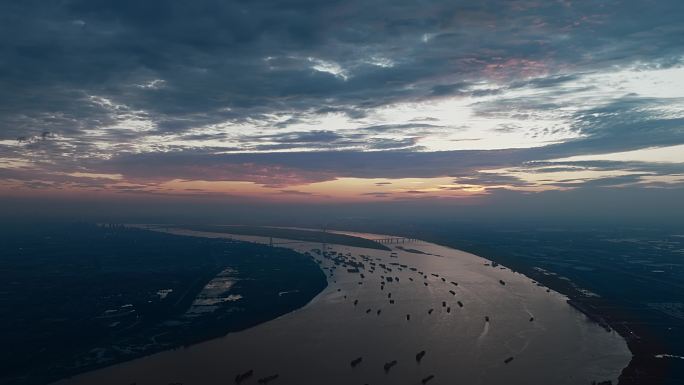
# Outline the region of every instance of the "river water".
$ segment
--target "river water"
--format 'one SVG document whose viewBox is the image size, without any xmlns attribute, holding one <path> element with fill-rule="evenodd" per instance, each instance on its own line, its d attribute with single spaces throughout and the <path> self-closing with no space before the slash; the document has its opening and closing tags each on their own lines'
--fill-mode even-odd
<svg viewBox="0 0 684 385">
<path fill-rule="evenodd" d="M 327 244 L 328 250 L 357 257 L 366 256 L 364 278 L 341 267 L 334 269 L 328 286 L 305 307 L 255 327 L 189 347 L 159 353 L 60 381 L 59 385 L 97 384 L 102 385 L 165 385 L 177 383 L 188 385 L 232 384 L 237 373 L 254 370 L 254 376 L 242 384 L 257 384 L 257 379 L 276 374 L 280 376 L 270 384 L 420 384 L 422 379 L 435 375 L 429 384 L 589 384 L 593 381 L 612 380 L 614 384 L 631 357 L 625 341 L 614 332 L 608 332 L 568 305 L 565 296 L 537 285 L 527 277 L 500 266 L 492 267 L 490 261 L 465 252 L 421 241 L 389 245 L 397 257 L 386 251 Z M 224 237 L 266 243 L 268 238 L 176 230 L 168 230 L 173 233 L 197 236 Z M 322 247 L 319 243 L 282 243 L 302 253 Z M 346 233 L 373 239 L 388 237 L 374 234 Z M 334 266 L 330 260 L 314 255 L 327 268 Z M 395 360 L 397 364 L 385 373 L 384 364 Z M 361 356 L 362 362 L 352 369 L 350 361 Z M 374 273 L 368 271 L 370 258 L 377 265 Z M 423 350 L 427 353 L 419 363 L 416 354 Z M 378 267 L 381 262 L 392 271 Z"/>
</svg>

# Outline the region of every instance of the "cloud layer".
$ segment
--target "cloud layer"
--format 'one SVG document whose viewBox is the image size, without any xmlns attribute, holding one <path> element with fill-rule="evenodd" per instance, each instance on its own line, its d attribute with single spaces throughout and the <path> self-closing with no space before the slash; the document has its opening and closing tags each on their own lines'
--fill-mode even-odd
<svg viewBox="0 0 684 385">
<path fill-rule="evenodd" d="M 29 1 L 0 3 L 0 171 L 3 195 L 19 191 L 86 190 L 133 193 L 269 195 L 298 200 L 314 196 L 329 199 L 354 196 L 359 199 L 414 199 L 418 196 L 447 197 L 493 193 L 500 190 L 590 189 L 627 186 L 668 188 L 682 183 L 683 161 L 564 161 L 559 159 L 582 155 L 597 155 L 684 144 L 684 24 L 680 23 L 684 8 L 682 1 L 493 1 L 332 1 L 298 0 L 276 1 Z M 424 179 L 427 184 L 419 189 L 410 188 L 408 179 Z M 196 183 L 178 190 L 178 183 Z"/>
</svg>

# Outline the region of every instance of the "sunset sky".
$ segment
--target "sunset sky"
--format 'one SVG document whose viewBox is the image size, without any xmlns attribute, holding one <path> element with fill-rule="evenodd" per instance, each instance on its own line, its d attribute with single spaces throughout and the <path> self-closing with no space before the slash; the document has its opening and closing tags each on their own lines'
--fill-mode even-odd
<svg viewBox="0 0 684 385">
<path fill-rule="evenodd" d="M 581 193 L 610 189 L 682 189 L 684 180 L 684 2 L 680 0 L 641 1 L 551 0 L 495 1 L 390 0 L 169 1 L 26 0 L 0 3 L 0 198 L 93 196 L 112 200 L 132 196 L 242 199 L 284 202 L 388 202 L 425 199 L 478 201 L 497 194 L 543 194 L 552 190 Z"/>
</svg>

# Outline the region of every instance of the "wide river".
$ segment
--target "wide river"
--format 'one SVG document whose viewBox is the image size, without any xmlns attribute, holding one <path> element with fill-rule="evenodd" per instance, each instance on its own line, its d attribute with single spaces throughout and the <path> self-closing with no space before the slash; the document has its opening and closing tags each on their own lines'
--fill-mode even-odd
<svg viewBox="0 0 684 385">
<path fill-rule="evenodd" d="M 607 331 L 567 304 L 565 296 L 537 285 L 528 278 L 473 254 L 425 242 L 387 245 L 393 252 L 328 244 L 328 249 L 365 263 L 364 277 L 339 266 L 334 270 L 332 260 L 313 255 L 323 262 L 329 285 L 306 306 L 283 316 L 249 329 L 185 348 L 167 351 L 66 379 L 56 384 L 141 385 L 224 385 L 234 383 L 235 375 L 252 369 L 255 375 L 242 384 L 256 384 L 258 379 L 276 374 L 280 376 L 270 384 L 306 385 L 361 384 L 417 384 L 433 375 L 428 384 L 582 384 L 610 380 L 615 384 L 622 369 L 627 366 L 631 356 L 625 341 L 616 333 Z M 168 230 L 177 234 L 238 239 L 267 243 L 267 238 L 176 230 Z M 281 244 L 301 252 L 322 248 L 320 244 L 298 242 Z M 345 233 L 371 239 L 388 237 L 375 234 Z M 383 365 L 396 359 L 396 364 L 386 373 Z M 353 369 L 349 362 L 361 356 L 363 360 Z M 425 350 L 425 355 L 419 363 L 416 359 L 416 353 Z M 369 271 L 371 259 L 376 264 L 374 273 Z"/>
</svg>

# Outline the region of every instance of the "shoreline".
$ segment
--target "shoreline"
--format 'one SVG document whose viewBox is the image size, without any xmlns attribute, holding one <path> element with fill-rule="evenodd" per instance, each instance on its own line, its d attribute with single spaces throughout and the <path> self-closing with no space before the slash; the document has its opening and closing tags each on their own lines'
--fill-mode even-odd
<svg viewBox="0 0 684 385">
<path fill-rule="evenodd" d="M 511 375 L 496 374 L 504 368 L 524 370 L 517 375 L 523 378 L 556 378 L 556 383 L 569 383 L 566 377 L 558 378 L 556 371 L 539 374 L 537 369 L 521 369 L 537 360 L 524 359 L 525 355 L 545 351 L 538 359 L 549 360 L 549 353 L 554 356 L 562 351 L 551 350 L 546 337 L 539 339 L 543 336 L 566 339 L 564 328 L 576 334 L 578 328 L 592 332 L 581 339 L 582 342 L 592 333 L 599 333 L 582 344 L 577 338 L 566 340 L 564 354 L 573 351 L 578 352 L 590 348 L 587 352 L 576 357 L 579 361 L 563 359 L 563 365 L 578 365 L 583 362 L 581 366 L 571 366 L 582 370 L 573 375 L 587 376 L 587 369 L 593 374 L 583 378 L 600 380 L 609 379 L 613 375 L 600 375 L 601 371 L 615 367 L 608 363 L 617 358 L 610 358 L 604 365 L 600 363 L 608 357 L 600 356 L 587 361 L 591 355 L 612 352 L 598 347 L 609 341 L 624 345 L 624 340 L 616 336 L 604 336 L 605 330 L 596 327 L 594 322 L 584 322 L 577 324 L 568 321 L 574 319 L 578 322 L 587 317 L 569 306 L 559 293 L 549 293 L 531 284 L 529 278 L 520 274 L 512 273 L 509 269 L 493 268 L 481 262 L 488 260 L 476 255 L 437 245 L 423 244 L 415 248 L 425 250 L 427 254 L 415 254 L 398 250 L 398 259 L 388 258 L 386 253 L 378 250 L 357 249 L 352 247 L 334 247 L 332 248 L 348 255 L 346 249 L 353 254 L 345 259 L 361 254 L 381 256 L 389 268 L 392 264 L 397 263 L 396 269 L 401 270 L 400 265 L 418 263 L 418 269 L 433 273 L 425 276 L 426 286 L 412 286 L 408 280 L 416 274 L 407 269 L 403 272 L 391 273 L 401 277 L 403 284 L 387 283 L 388 287 L 397 287 L 391 292 L 397 292 L 400 300 L 398 305 L 390 305 L 387 309 L 386 298 L 382 300 L 376 297 L 379 293 L 368 292 L 374 285 L 367 287 L 369 279 L 374 280 L 372 272 L 363 270 L 367 278 L 359 280 L 358 273 L 347 272 L 347 268 L 335 268 L 333 261 L 328 260 L 322 265 L 331 281 L 324 291 L 320 293 L 305 306 L 293 312 L 283 315 L 276 321 L 272 321 L 238 333 L 233 333 L 222 338 L 207 341 L 190 349 L 193 353 L 185 352 L 163 352 L 138 362 L 126 363 L 117 368 L 104 369 L 100 374 L 95 373 L 84 378 L 109 378 L 107 373 L 121 377 L 120 383 L 137 378 L 135 373 L 143 373 L 146 367 L 181 360 L 179 371 L 175 377 L 159 378 L 158 384 L 181 380 L 187 383 L 198 383 L 198 365 L 206 370 L 217 370 L 210 365 L 213 359 L 202 352 L 213 352 L 223 357 L 234 357 L 238 361 L 252 362 L 247 364 L 258 369 L 259 365 L 276 366 L 283 375 L 281 382 L 288 383 L 287 377 L 294 378 L 302 373 L 291 372 L 298 362 L 306 361 L 305 355 L 308 350 L 302 347 L 294 351 L 289 351 L 287 356 L 273 356 L 276 352 L 261 351 L 258 355 L 261 359 L 253 362 L 249 359 L 249 351 L 261 346 L 252 339 L 274 338 L 283 338 L 282 330 L 291 330 L 285 334 L 295 333 L 297 346 L 311 346 L 314 350 L 323 349 L 327 353 L 319 352 L 315 357 L 326 354 L 338 355 L 342 354 L 342 358 L 331 358 L 327 363 L 320 363 L 320 368 L 309 369 L 315 372 L 327 368 L 325 372 L 332 376 L 331 383 L 350 383 L 344 379 L 353 374 L 345 371 L 335 374 L 339 369 L 339 360 L 345 361 L 344 356 L 361 353 L 345 353 L 349 348 L 350 340 L 341 340 L 336 343 L 318 341 L 319 336 L 325 341 L 337 338 L 330 332 L 338 330 L 344 325 L 345 334 L 354 330 L 369 339 L 389 338 L 383 342 L 372 343 L 368 346 L 394 346 L 401 351 L 403 346 L 412 341 L 416 337 L 411 337 L 417 331 L 419 335 L 429 332 L 425 337 L 431 343 L 426 345 L 432 357 L 451 362 L 445 367 L 450 368 L 453 362 L 460 362 L 460 365 L 467 365 L 454 372 L 453 367 L 439 377 L 458 375 L 451 380 L 459 378 L 481 379 L 472 383 L 505 383 Z M 369 321 L 362 321 L 367 317 L 364 305 L 360 313 L 353 312 L 355 306 L 347 310 L 343 303 L 350 300 L 346 296 L 360 291 L 366 292 L 377 299 L 361 299 L 366 301 L 385 303 L 382 309 L 382 315 L 373 313 Z M 430 302 L 437 302 L 435 315 L 414 315 L 409 322 L 405 319 L 397 325 L 397 321 L 381 321 L 387 317 L 403 316 L 396 314 L 395 306 L 404 306 L 417 307 L 430 306 Z M 465 308 L 452 305 L 456 310 L 450 314 L 437 304 L 454 297 L 447 291 L 454 288 L 448 283 L 442 283 L 440 277 L 458 280 L 462 284 L 455 289 L 459 292 L 458 298 L 465 303 Z M 478 354 L 463 356 L 459 349 L 454 350 L 453 346 L 475 343 L 471 338 L 478 340 Z M 479 326 L 484 320 L 484 313 L 493 316 L 494 328 L 490 327 L 487 336 L 478 338 L 482 333 Z M 401 331 L 417 322 L 421 324 L 430 320 L 439 322 L 428 329 L 420 328 L 414 332 Z M 464 318 L 459 324 L 464 328 L 462 332 L 454 334 L 453 327 L 444 323 L 453 317 Z M 363 355 L 371 354 L 363 360 L 381 360 L 377 355 L 385 350 L 374 350 L 367 352 Z M 518 355 L 523 354 L 522 358 L 518 357 L 512 364 L 504 363 L 504 358 Z M 493 366 L 492 359 L 502 366 L 493 372 L 483 368 Z M 206 358 L 199 362 L 186 362 L 199 354 Z M 490 276 L 491 282 L 480 288 L 484 277 L 479 274 Z M 309 250 L 313 245 L 300 244 L 297 251 Z M 395 339 L 400 335 L 404 335 L 402 344 L 395 346 Z M 216 377 L 214 376 L 199 383 L 216 383 Z M 503 286 L 496 284 L 502 276 L 509 285 Z M 510 339 L 513 335 L 519 335 L 502 346 L 496 342 Z M 401 300 L 405 295 L 416 296 L 407 303 Z M 389 380 L 382 376 L 373 381 L 382 383 Z M 530 340 L 526 336 L 529 332 L 540 337 Z M 533 323 L 527 319 L 533 313 L 537 320 Z M 212 237 L 225 237 L 226 234 L 207 234 Z M 554 332 L 541 332 L 548 327 L 553 327 Z M 485 294 L 491 291 L 500 293 L 504 296 Z M 427 297 L 417 294 L 426 291 L 431 294 Z M 532 343 L 529 353 L 525 353 L 528 343 Z M 326 347 L 336 346 L 335 352 L 331 352 Z M 527 331 L 522 334 L 514 331 L 518 328 Z M 435 252 L 431 250 L 435 247 L 446 250 Z M 427 342 L 420 338 L 417 342 L 421 345 Z M 474 360 L 470 367 L 463 362 Z M 615 370 L 614 379 L 618 378 L 619 370 Z M 240 357 L 236 356 L 237 352 L 232 353 L 233 349 L 238 349 Z M 269 345 L 274 343 L 281 347 L 283 344 L 271 341 Z M 188 365 L 189 373 L 181 368 Z M 261 237 L 261 242 L 265 243 L 269 240 Z M 275 330 L 279 330 L 277 334 L 269 337 Z M 76 384 L 89 383 L 85 382 L 72 381 Z M 233 239 L 246 240 L 239 236 Z M 540 325 L 543 329 L 539 329 L 533 325 Z M 284 344 L 284 346 L 291 345 L 293 341 Z M 351 311 L 351 315 L 341 315 Z M 625 357 L 625 366 L 629 360 Z M 240 367 L 240 363 L 231 364 Z M 378 375 L 369 372 L 369 376 Z M 452 338 L 456 341 L 447 343 Z M 122 377 L 127 372 L 129 377 Z M 412 291 L 401 294 L 405 290 Z M 319 334 L 325 333 L 326 338 Z M 261 357 L 265 352 L 267 357 Z M 439 364 L 444 366 L 446 361 Z M 436 254 L 442 254 L 439 258 Z M 443 289 L 440 285 L 446 285 Z M 519 293 L 512 297 L 513 293 Z M 345 294 L 344 300 L 341 294 Z M 295 360 L 289 364 L 286 362 Z M 242 366 L 246 369 L 250 366 Z M 382 323 L 374 326 L 378 322 Z"/>
<path fill-rule="evenodd" d="M 650 373 L 663 378 L 666 370 L 667 360 L 659 359 L 656 355 L 657 349 L 648 342 L 636 337 L 631 329 L 625 324 L 617 320 L 613 320 L 611 314 L 596 309 L 595 302 L 602 303 L 606 301 L 583 296 L 578 290 L 556 277 L 551 277 L 535 273 L 534 269 L 530 267 L 528 271 L 514 270 L 540 282 L 567 297 L 568 304 L 580 312 L 586 315 L 589 320 L 606 329 L 610 328 L 624 339 L 632 355 L 629 364 L 623 369 L 619 379 L 617 385 L 642 385 L 650 382 L 652 378 L 645 378 L 639 373 L 646 368 Z M 490 257 L 493 261 L 497 257 Z"/>
<path fill-rule="evenodd" d="M 487 258 L 540 283 L 565 296 L 569 305 L 586 316 L 591 321 L 604 328 L 608 327 L 617 333 L 626 343 L 632 356 L 628 365 L 624 367 L 616 385 L 641 385 L 652 380 L 652 375 L 661 376 L 655 378 L 664 378 L 663 374 L 666 372 L 667 360 L 659 357 L 657 346 L 634 336 L 634 332 L 625 324 L 613 319 L 610 314 L 595 310 L 591 303 L 597 300 L 585 296 L 575 288 L 555 276 L 543 275 L 532 266 L 527 266 L 523 262 L 510 267 L 510 261 L 495 254 L 490 254 Z M 475 255 L 483 254 L 478 246 L 467 247 L 454 245 L 422 234 L 421 239 L 430 239 L 428 242 L 451 248 L 456 248 Z M 645 378 L 640 372 L 645 369 L 649 370 L 650 376 Z M 353 233 L 356 231 L 342 230 L 335 230 L 344 233 Z M 401 235 L 401 231 L 396 232 Z"/>
<path fill-rule="evenodd" d="M 281 248 L 286 251 L 279 254 L 298 254 L 301 261 L 290 261 L 290 264 L 300 265 L 303 260 L 320 275 L 316 281 L 307 280 L 305 286 L 309 287 L 305 291 L 300 287 L 285 292 L 292 293 L 295 297 L 282 296 L 280 291 L 276 292 L 278 300 L 266 309 L 255 309 L 251 301 L 247 306 L 251 309 L 249 315 L 231 323 L 220 322 L 220 318 L 224 317 L 220 305 L 215 316 L 200 317 L 188 322 L 197 322 L 193 332 L 184 331 L 178 336 L 183 338 L 173 342 L 156 342 L 146 345 L 144 351 L 129 350 L 125 355 L 116 356 L 105 362 L 94 362 L 76 367 L 54 367 L 65 374 L 53 375 L 31 381 L 30 384 L 55 384 L 70 380 L 85 374 L 117 366 L 163 353 L 184 350 L 212 340 L 219 339 L 233 333 L 238 333 L 272 321 L 296 311 L 308 305 L 328 287 L 328 281 L 320 268 L 307 257 L 288 248 Z M 209 277 L 198 286 L 192 296 L 188 298 L 187 306 L 192 306 L 192 301 L 198 297 L 204 288 L 221 275 L 223 269 L 219 269 L 217 273 Z M 178 237 L 186 236 L 135 225 L 130 225 L 126 227 L 144 231 L 155 232 Z M 182 316 L 177 315 L 163 322 L 172 321 Z M 237 280 L 252 281 L 249 275 L 246 280 L 241 277 Z M 241 243 L 251 243 L 238 240 L 232 240 Z M 305 298 L 305 302 L 301 303 L 300 297 Z M 297 286 L 303 285 L 298 282 Z"/>
</svg>

